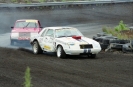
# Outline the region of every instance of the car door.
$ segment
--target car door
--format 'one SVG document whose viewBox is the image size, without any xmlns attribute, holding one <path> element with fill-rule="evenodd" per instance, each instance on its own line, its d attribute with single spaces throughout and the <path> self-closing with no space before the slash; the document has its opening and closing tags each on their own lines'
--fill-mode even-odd
<svg viewBox="0 0 133 87">
<path fill-rule="evenodd" d="M 43 40 L 46 33 L 48 29 L 46 28 L 42 31 L 41 31 L 39 36 L 38 39 L 39 44 L 42 49 L 43 49 L 44 45 L 43 41 L 45 40 Z"/>
<path fill-rule="evenodd" d="M 54 32 L 56 32 L 52 29 L 48 29 L 43 37 L 43 41 L 42 44 L 43 42 L 43 47 L 44 51 L 53 52 L 55 51 L 55 42 L 54 38 L 55 36 Z"/>
</svg>

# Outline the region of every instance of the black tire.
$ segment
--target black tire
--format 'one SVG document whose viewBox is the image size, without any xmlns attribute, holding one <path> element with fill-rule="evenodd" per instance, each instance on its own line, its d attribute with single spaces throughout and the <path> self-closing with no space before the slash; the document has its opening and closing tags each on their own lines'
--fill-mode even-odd
<svg viewBox="0 0 133 87">
<path fill-rule="evenodd" d="M 96 54 L 91 54 L 91 53 L 87 56 L 90 58 L 96 58 Z"/>
<path fill-rule="evenodd" d="M 37 41 L 34 41 L 32 45 L 33 53 L 35 54 L 39 54 L 43 53 L 43 51 Z"/>
<path fill-rule="evenodd" d="M 94 37 L 91 39 L 95 40 L 96 38 L 96 36 L 92 36 Z"/>
<path fill-rule="evenodd" d="M 122 52 L 125 53 L 127 52 L 125 48 L 123 46 L 122 48 Z"/>
<path fill-rule="evenodd" d="M 66 53 L 64 51 L 62 46 L 58 46 L 57 49 L 56 53 L 58 58 L 65 58 L 66 57 Z"/>
</svg>

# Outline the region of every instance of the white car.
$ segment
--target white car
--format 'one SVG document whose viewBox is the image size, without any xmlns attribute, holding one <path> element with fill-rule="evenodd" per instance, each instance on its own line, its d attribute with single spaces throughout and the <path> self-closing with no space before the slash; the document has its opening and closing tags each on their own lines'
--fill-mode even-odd
<svg viewBox="0 0 133 87">
<path fill-rule="evenodd" d="M 97 53 L 98 54 L 101 50 L 101 47 L 99 43 L 96 41 L 90 38 L 85 37 L 78 29 L 71 27 L 45 27 L 47 28 L 43 28 L 41 32 L 39 32 L 39 34 L 33 37 L 31 37 L 30 42 L 32 46 L 33 49 L 33 53 L 36 54 L 43 53 L 43 51 L 48 52 L 54 52 L 56 53 L 58 58 L 63 58 L 67 56 L 65 55 L 81 55 L 83 54 L 88 56 L 89 57 L 95 58 Z"/>
</svg>

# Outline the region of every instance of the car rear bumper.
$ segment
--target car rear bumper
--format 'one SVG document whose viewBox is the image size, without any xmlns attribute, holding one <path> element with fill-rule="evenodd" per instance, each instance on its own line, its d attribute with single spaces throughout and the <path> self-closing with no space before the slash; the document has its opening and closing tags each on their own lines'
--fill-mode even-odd
<svg viewBox="0 0 133 87">
<path fill-rule="evenodd" d="M 23 40 L 15 39 L 11 39 L 11 41 L 18 42 L 19 43 L 26 42 L 30 43 L 30 40 Z"/>
<path fill-rule="evenodd" d="M 28 40 L 23 40 L 11 39 L 11 45 L 20 46 L 21 45 L 26 46 L 24 45 L 29 46 L 30 46 L 30 41 Z"/>
</svg>

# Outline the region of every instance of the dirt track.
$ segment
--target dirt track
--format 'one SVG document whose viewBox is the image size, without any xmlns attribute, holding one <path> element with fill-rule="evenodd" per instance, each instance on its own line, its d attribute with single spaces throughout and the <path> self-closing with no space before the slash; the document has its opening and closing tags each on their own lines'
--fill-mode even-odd
<svg viewBox="0 0 133 87">
<path fill-rule="evenodd" d="M 96 59 L 91 59 L 84 57 L 71 56 L 66 59 L 60 59 L 56 57 L 53 55 L 46 54 L 34 55 L 30 50 L 22 49 L 14 49 L 0 48 L 0 59 L 0 87 L 23 87 L 22 84 L 24 81 L 24 73 L 27 66 L 31 67 L 31 71 L 32 81 L 33 87 L 133 87 L 132 80 L 133 82 L 133 55 L 131 54 L 125 54 L 117 53 L 119 54 L 113 53 L 106 53 L 102 52 L 98 54 Z"/>
<path fill-rule="evenodd" d="M 96 59 L 91 59 L 84 57 L 74 56 L 70 56 L 66 59 L 60 59 L 58 58 L 54 55 L 45 54 L 35 55 L 29 50 L 25 49 L 15 49 L 0 47 L 0 87 L 23 87 L 22 85 L 24 81 L 24 73 L 27 66 L 31 67 L 31 71 L 32 81 L 33 87 L 133 87 L 133 54 L 124 54 L 115 52 L 113 53 L 106 53 L 102 52 L 98 54 Z M 102 8 L 95 8 L 90 10 L 88 9 L 82 10 L 81 14 L 77 14 L 81 12 L 79 11 L 81 10 L 75 10 L 75 12 L 72 10 L 63 11 L 62 13 L 59 11 L 48 11 L 49 13 L 45 14 L 44 13 L 46 12 L 38 13 L 40 14 L 37 13 L 41 11 L 32 12 L 29 16 L 29 12 L 27 11 L 24 13 L 20 11 L 0 11 L 0 18 L 3 20 L 0 20 L 1 25 L 3 25 L 0 29 L 0 33 L 8 33 L 10 32 L 9 27 L 15 23 L 10 21 L 15 20 L 21 18 L 37 18 L 42 21 L 45 19 L 46 20 L 42 23 L 45 24 L 46 22 L 46 26 L 58 25 L 69 25 L 73 24 L 78 23 L 78 27 L 81 26 L 79 30 L 87 36 L 91 36 L 97 32 L 98 32 L 100 27 L 101 29 L 104 24 L 98 21 L 101 21 L 105 23 L 109 21 L 112 24 L 117 22 L 122 19 L 124 20 L 125 18 L 126 23 L 132 23 L 132 20 L 133 21 L 131 16 L 132 12 L 127 14 L 126 12 L 130 12 L 125 8 L 120 6 L 114 6 L 114 8 L 108 8 L 104 8 L 104 10 L 99 10 Z M 7 46 L 8 42 L 10 42 L 9 40 L 9 36 L 5 34 L 5 37 L 4 35 L 0 37 L 0 43 L 3 45 Z M 80 18 L 80 17 L 84 19 L 87 17 L 89 17 L 85 20 L 87 21 L 81 20 L 76 18 Z M 117 11 L 116 8 L 121 9 L 122 7 L 123 11 L 119 10 L 120 12 Z M 96 22 L 98 22 L 102 24 L 103 25 L 98 26 Z M 126 5 L 127 7 L 131 9 L 133 5 L 132 6 Z M 84 24 L 86 22 L 86 26 L 82 25 L 80 25 L 80 23 Z M 108 13 L 109 9 L 112 11 L 112 13 Z M 51 18 L 50 17 L 46 18 L 50 14 Z M 73 20 L 70 20 L 73 15 Z M 60 17 L 61 17 L 58 21 L 56 20 Z M 45 15 L 44 19 L 41 18 Z M 72 16 L 67 14 L 72 14 Z M 87 10 L 89 10 L 88 12 L 87 14 Z M 75 15 L 76 12 L 76 17 Z"/>
</svg>

